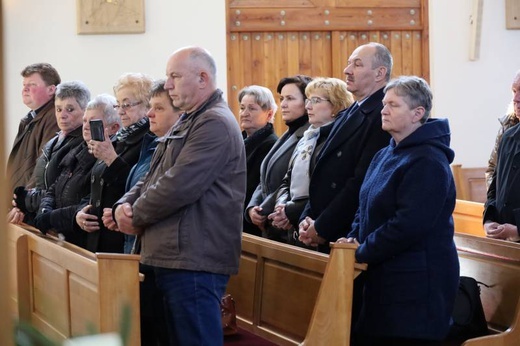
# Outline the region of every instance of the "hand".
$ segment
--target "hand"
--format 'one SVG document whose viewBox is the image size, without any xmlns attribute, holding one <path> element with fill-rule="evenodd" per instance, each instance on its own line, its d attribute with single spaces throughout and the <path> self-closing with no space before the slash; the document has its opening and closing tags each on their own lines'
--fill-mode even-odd
<svg viewBox="0 0 520 346">
<path fill-rule="evenodd" d="M 272 225 L 278 229 L 287 230 L 291 229 L 292 226 L 285 213 L 285 204 L 281 204 L 276 206 L 273 213 L 269 214 L 267 218 L 272 221 Z"/>
<path fill-rule="evenodd" d="M 358 248 L 360 244 L 356 238 L 349 237 L 349 238 L 342 237 L 337 240 L 336 243 L 354 243 Z"/>
<path fill-rule="evenodd" d="M 91 140 L 88 143 L 89 153 L 93 154 L 96 158 L 104 161 L 107 166 L 110 166 L 111 164 L 118 156 L 113 146 L 109 136 L 106 136 L 105 132 L 105 139 L 103 142 Z"/>
<path fill-rule="evenodd" d="M 132 223 L 133 221 L 133 211 L 132 206 L 128 203 L 124 203 L 117 206 L 115 212 L 115 218 L 120 231 L 126 234 L 134 235 L 141 234 L 142 230 L 134 227 Z"/>
<path fill-rule="evenodd" d="M 112 213 L 112 209 L 110 208 L 104 208 L 103 210 L 102 221 L 106 228 L 110 230 L 118 231 L 118 228 L 116 223 L 113 218 Z"/>
<path fill-rule="evenodd" d="M 95 215 L 88 214 L 88 212 L 92 207 L 92 205 L 87 205 L 79 211 L 76 215 L 76 222 L 79 226 L 79 227 L 85 231 L 90 233 L 91 232 L 97 231 L 100 229 L 98 219 L 99 218 Z"/>
<path fill-rule="evenodd" d="M 25 215 L 21 210 L 15 207 L 11 209 L 7 215 L 7 222 L 9 223 L 16 224 L 20 224 L 23 222 Z"/>
<path fill-rule="evenodd" d="M 266 220 L 268 220 L 266 216 L 260 214 L 262 210 L 263 209 L 259 206 L 254 206 L 254 207 L 248 209 L 248 214 L 253 224 L 261 228 L 263 228 Z"/>
<path fill-rule="evenodd" d="M 490 238 L 497 239 L 512 241 L 516 241 L 520 240 L 520 235 L 519 237 L 517 226 L 507 223 L 501 225 L 493 222 L 484 224 L 486 232 L 486 236 Z"/>
<path fill-rule="evenodd" d="M 317 232 L 314 226 L 314 220 L 307 216 L 299 225 L 299 240 L 308 246 L 312 246 L 316 247 L 320 244 L 325 244 L 325 239 L 318 236 Z"/>
</svg>

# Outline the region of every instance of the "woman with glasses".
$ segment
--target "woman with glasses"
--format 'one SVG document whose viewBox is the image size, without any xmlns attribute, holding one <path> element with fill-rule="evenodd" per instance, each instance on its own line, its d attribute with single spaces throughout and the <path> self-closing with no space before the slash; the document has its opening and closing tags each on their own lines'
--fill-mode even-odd
<svg viewBox="0 0 520 346">
<path fill-rule="evenodd" d="M 280 96 L 280 106 L 282 118 L 289 129 L 278 139 L 264 159 L 260 167 L 260 181 L 247 205 L 245 215 L 245 220 L 258 228 L 263 237 L 276 240 L 287 242 L 286 237 L 278 231 L 273 229 L 267 219 L 267 215 L 273 211 L 274 205 L 268 205 L 264 204 L 268 196 L 274 192 L 280 185 L 284 176 L 287 171 L 289 161 L 296 145 L 309 125 L 307 111 L 305 107 L 305 89 L 307 85 L 312 79 L 304 75 L 298 75 L 294 76 L 282 78 L 277 87 L 277 91 Z"/>
<path fill-rule="evenodd" d="M 106 127 L 104 141 L 89 140 L 88 144 L 89 152 L 95 156 L 97 161 L 92 170 L 90 195 L 84 199 L 75 217 L 75 227 L 88 233 L 86 249 L 93 252 L 110 252 L 123 253 L 124 237 L 122 233 L 108 230 L 102 222 L 103 209 L 111 207 L 124 193 L 126 181 L 132 166 L 138 162 L 142 139 L 149 130 L 149 121 L 146 115 L 149 109 L 150 92 L 153 82 L 151 78 L 140 73 L 128 73 L 121 76 L 113 88 L 117 102 L 114 106 L 121 120 L 122 128 L 115 136 L 109 136 Z"/>
<path fill-rule="evenodd" d="M 350 106 L 354 101 L 351 93 L 347 91 L 347 86 L 344 81 L 334 78 L 317 78 L 308 84 L 305 91 L 307 97 L 305 104 L 311 126 L 307 129 L 297 145 L 291 158 L 288 170 L 278 190 L 268 198 L 275 200 L 270 203 L 276 205 L 273 211 L 268 217 L 274 227 L 282 232 L 287 232 L 287 239 L 290 244 L 304 246 L 304 244 L 298 241 L 298 227 L 300 216 L 308 200 L 310 176 L 320 151 L 331 129 L 336 115 L 340 111 Z"/>
<path fill-rule="evenodd" d="M 256 85 L 252 85 L 242 89 L 239 93 L 238 98 L 240 106 L 239 116 L 239 120 L 242 131 L 246 153 L 247 177 L 245 205 L 247 205 L 260 180 L 260 167 L 263 160 L 278 138 L 274 132 L 272 123 L 277 109 L 277 106 L 271 91 L 267 88 Z M 244 220 L 243 229 L 244 232 L 261 236 L 260 230 L 252 224 Z"/>
</svg>

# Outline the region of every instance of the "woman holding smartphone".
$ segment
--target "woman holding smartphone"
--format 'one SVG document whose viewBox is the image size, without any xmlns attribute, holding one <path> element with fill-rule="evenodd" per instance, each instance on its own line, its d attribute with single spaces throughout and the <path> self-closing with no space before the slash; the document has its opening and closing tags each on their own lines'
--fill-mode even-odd
<svg viewBox="0 0 520 346">
<path fill-rule="evenodd" d="M 87 233 L 86 249 L 93 252 L 108 252 L 123 253 L 124 236 L 120 233 L 108 230 L 103 224 L 102 220 L 103 208 L 110 207 L 124 194 L 127 177 L 133 165 L 138 161 L 141 144 L 144 136 L 149 130 L 149 121 L 146 115 L 149 109 L 150 90 L 153 82 L 151 78 L 139 73 L 128 73 L 121 76 L 114 87 L 117 103 L 114 107 L 117 111 L 121 120 L 122 128 L 115 136 L 110 137 L 106 128 L 104 141 L 89 140 L 88 144 L 89 152 L 96 157 L 97 161 L 93 168 L 91 178 L 90 195 L 84 199 L 76 214 L 74 227 Z"/>
</svg>

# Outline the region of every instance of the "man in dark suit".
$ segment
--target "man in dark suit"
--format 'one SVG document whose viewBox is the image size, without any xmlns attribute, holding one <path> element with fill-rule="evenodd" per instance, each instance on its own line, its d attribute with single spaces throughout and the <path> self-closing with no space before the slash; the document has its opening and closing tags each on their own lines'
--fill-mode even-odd
<svg viewBox="0 0 520 346">
<path fill-rule="evenodd" d="M 346 76 L 347 88 L 353 95 L 356 102 L 351 106 L 340 113 L 320 154 L 311 178 L 309 189 L 309 200 L 302 214 L 299 230 L 300 240 L 306 244 L 317 246 L 321 252 L 329 252 L 328 244 L 349 233 L 359 202 L 359 190 L 369 165 L 375 153 L 389 144 L 390 137 L 388 133 L 382 130 L 381 113 L 383 106 L 382 101 L 384 94 L 383 89 L 390 79 L 393 61 L 391 54 L 384 45 L 372 42 L 358 47 L 352 53 L 344 70 Z"/>
<path fill-rule="evenodd" d="M 42 152 L 43 146 L 60 130 L 57 124 L 55 113 L 54 97 L 57 85 L 61 82 L 60 76 L 54 67 L 47 63 L 38 63 L 27 66 L 21 73 L 23 80 L 22 98 L 25 105 L 30 108 L 30 112 L 20 121 L 18 132 L 8 159 L 7 168 L 7 173 L 9 180 L 9 191 L 12 192 L 16 186 L 27 186 L 33 172 L 37 159 Z"/>
</svg>

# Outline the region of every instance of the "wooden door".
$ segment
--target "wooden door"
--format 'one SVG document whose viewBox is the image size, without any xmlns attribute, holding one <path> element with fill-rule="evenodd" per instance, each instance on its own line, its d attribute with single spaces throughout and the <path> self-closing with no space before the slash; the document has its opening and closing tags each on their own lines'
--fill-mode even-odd
<svg viewBox="0 0 520 346">
<path fill-rule="evenodd" d="M 350 55 L 357 46 L 373 41 L 385 44 L 390 50 L 394 58 L 393 76 L 414 74 L 429 80 L 428 13 L 428 0 L 300 0 L 227 0 L 228 101 L 235 115 L 238 116 L 238 92 L 245 86 L 253 84 L 263 85 L 271 89 L 276 97 L 276 86 L 281 78 L 297 74 L 306 74 L 313 77 L 320 76 L 344 79 L 343 70 Z M 275 128 L 278 135 L 286 129 L 279 115 L 275 120 Z"/>
</svg>

